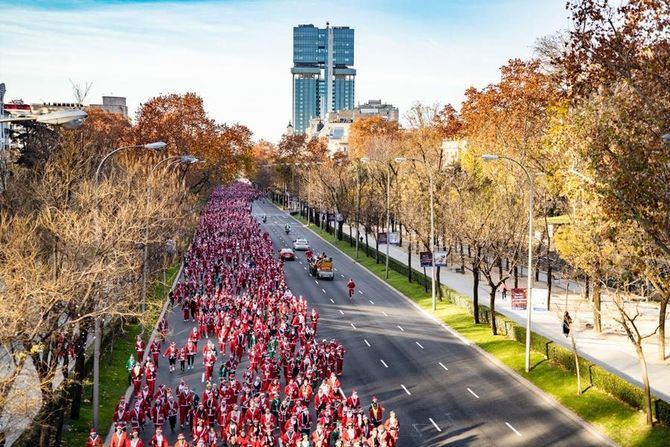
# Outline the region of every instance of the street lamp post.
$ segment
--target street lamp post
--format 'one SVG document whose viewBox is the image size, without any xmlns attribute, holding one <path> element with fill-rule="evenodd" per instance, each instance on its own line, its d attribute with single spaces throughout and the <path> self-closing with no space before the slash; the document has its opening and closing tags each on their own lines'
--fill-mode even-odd
<svg viewBox="0 0 670 447">
<path fill-rule="evenodd" d="M 145 226 L 145 234 L 143 246 L 143 285 L 142 298 L 140 310 L 143 315 L 146 310 L 147 282 L 148 271 L 147 273 L 149 228 L 148 214 Z M 196 157 L 189 155 L 181 155 L 177 156 L 171 156 L 157 162 L 150 171 L 149 180 L 152 178 L 157 168 L 164 163 L 169 162 L 167 166 L 178 164 L 184 164 L 189 165 L 199 161 Z M 152 197 L 152 189 L 150 180 L 147 185 L 146 204 L 147 211 L 149 207 Z M 142 323 L 142 332 L 144 332 L 144 327 Z"/>
<path fill-rule="evenodd" d="M 423 160 L 414 158 L 398 157 L 394 159 L 398 163 L 402 163 L 406 161 L 411 161 L 421 163 L 424 165 L 428 176 L 429 183 L 430 233 L 430 238 L 431 262 L 432 263 L 431 270 L 431 294 L 432 310 L 436 312 L 436 284 L 437 280 L 436 276 L 435 253 L 436 248 L 435 245 L 435 233 L 434 198 L 434 182 L 432 170 L 429 164 Z"/>
<path fill-rule="evenodd" d="M 390 186 L 391 164 L 383 160 L 366 157 L 362 157 L 360 160 L 364 163 L 372 162 L 372 161 L 386 164 L 387 175 L 386 176 L 386 234 L 385 267 L 385 279 L 388 279 L 389 275 L 389 261 L 390 217 Z"/>
<path fill-rule="evenodd" d="M 112 156 L 121 151 L 131 149 L 147 149 L 155 151 L 159 151 L 165 148 L 166 144 L 162 142 L 155 142 L 142 145 L 123 146 L 110 152 L 102 159 L 98 165 L 94 176 L 96 196 L 96 203 L 94 217 L 94 221 L 96 237 L 100 237 L 99 219 L 98 218 L 100 211 L 100 203 L 98 193 L 100 181 L 99 180 L 101 170 L 105 162 Z M 93 426 L 97 428 L 98 424 L 99 404 L 99 374 L 101 333 L 100 318 L 96 315 L 94 318 L 94 353 L 93 376 Z"/>
<path fill-rule="evenodd" d="M 527 301 L 526 305 L 527 309 L 526 336 L 525 368 L 526 372 L 530 372 L 530 356 L 531 334 L 532 298 L 532 291 L 534 284 L 532 253 L 533 231 L 533 218 L 534 196 L 534 184 L 533 177 L 523 164 L 516 160 L 508 157 L 494 154 L 483 154 L 482 159 L 486 161 L 493 161 L 503 159 L 511 162 L 519 166 L 525 174 L 529 183 L 529 205 L 528 228 L 528 252 Z"/>
</svg>

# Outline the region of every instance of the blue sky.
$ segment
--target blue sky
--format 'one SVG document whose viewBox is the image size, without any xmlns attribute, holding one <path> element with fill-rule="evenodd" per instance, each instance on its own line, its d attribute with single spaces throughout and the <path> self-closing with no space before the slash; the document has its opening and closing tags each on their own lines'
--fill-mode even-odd
<svg viewBox="0 0 670 447">
<path fill-rule="evenodd" d="M 127 0 L 0 0 L 3 19 L 0 29 L 0 82 L 7 83 L 7 99 L 21 98 L 27 101 L 71 101 L 70 81 L 94 83 L 88 101 L 98 102 L 103 94 L 126 96 L 133 114 L 139 104 L 157 94 L 192 91 L 200 93 L 211 116 L 219 121 L 245 123 L 259 137 L 277 141 L 291 117 L 292 26 L 303 23 L 345 25 L 355 28 L 356 100 L 380 99 L 398 106 L 403 114 L 415 101 L 460 104 L 467 86 L 481 87 L 498 79 L 498 68 L 512 57 L 529 58 L 536 38 L 567 28 L 568 22 L 563 0 L 347 0 L 161 1 Z"/>
</svg>

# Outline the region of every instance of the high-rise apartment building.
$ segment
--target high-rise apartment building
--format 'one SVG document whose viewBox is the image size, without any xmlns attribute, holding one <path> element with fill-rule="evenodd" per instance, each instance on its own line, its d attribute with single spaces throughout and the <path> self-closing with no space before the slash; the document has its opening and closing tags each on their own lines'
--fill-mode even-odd
<svg viewBox="0 0 670 447">
<path fill-rule="evenodd" d="M 311 118 L 318 117 L 325 118 L 328 113 L 346 109 L 351 109 L 354 105 L 354 95 L 356 70 L 352 68 L 354 61 L 354 30 L 348 27 L 331 27 L 328 22 L 325 28 L 318 28 L 313 25 L 300 25 L 293 28 L 293 66 L 291 70 L 293 81 L 293 125 L 295 132 L 303 133 L 308 126 Z"/>
</svg>

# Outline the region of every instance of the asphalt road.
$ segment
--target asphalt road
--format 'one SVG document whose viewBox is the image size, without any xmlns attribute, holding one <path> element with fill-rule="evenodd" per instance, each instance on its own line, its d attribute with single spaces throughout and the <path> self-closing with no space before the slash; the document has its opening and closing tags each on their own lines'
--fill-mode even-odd
<svg viewBox="0 0 670 447">
<path fill-rule="evenodd" d="M 530 390 L 513 376 L 496 366 L 459 337 L 446 331 L 373 275 L 311 232 L 295 220 L 266 201 L 254 204 L 253 212 L 255 216 L 267 215 L 267 223 L 262 225 L 271 236 L 276 250 L 290 246 L 292 240 L 299 237 L 308 239 L 315 253 L 324 251 L 334 259 L 335 281 L 316 280 L 308 275 L 304 252 L 297 252 L 297 261 L 285 263 L 287 282 L 293 293 L 306 297 L 310 305 L 316 307 L 320 315 L 318 334 L 320 338 L 338 338 L 347 349 L 342 380 L 343 389 L 349 394 L 355 388 L 366 405 L 375 394 L 387 410 L 395 410 L 401 423 L 400 446 L 601 446 L 607 443 L 552 403 Z M 347 295 L 346 282 L 351 276 L 357 285 L 355 300 L 350 302 Z M 288 222 L 292 225 L 291 235 L 286 236 L 283 226 Z"/>
</svg>

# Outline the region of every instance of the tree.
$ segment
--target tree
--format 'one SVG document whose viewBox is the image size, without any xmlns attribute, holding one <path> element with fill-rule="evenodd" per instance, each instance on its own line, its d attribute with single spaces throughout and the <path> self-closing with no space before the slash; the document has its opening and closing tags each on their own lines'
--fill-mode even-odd
<svg viewBox="0 0 670 447">
<path fill-rule="evenodd" d="M 588 143 L 582 155 L 590 164 L 598 181 L 598 191 L 603 197 L 608 218 L 620 221 L 635 222 L 665 259 L 662 266 L 647 271 L 651 281 L 661 288 L 659 322 L 659 358 L 665 358 L 665 310 L 670 299 L 667 287 L 659 285 L 667 280 L 668 265 L 667 260 L 670 255 L 670 200 L 670 152 L 660 137 L 669 131 L 670 113 L 670 45 L 667 36 L 670 31 L 670 5 L 664 0 L 629 0 L 615 6 L 609 2 L 594 0 L 572 0 L 567 3 L 573 22 L 565 51 L 556 61 L 564 71 L 575 113 L 584 117 L 584 125 L 581 137 Z"/>
<path fill-rule="evenodd" d="M 606 277 L 609 264 L 608 258 L 613 255 L 613 247 L 607 243 L 613 230 L 613 224 L 606 217 L 596 200 L 594 199 L 589 203 L 585 203 L 574 210 L 570 217 L 571 221 L 570 225 L 563 225 L 556 233 L 554 237 L 555 245 L 561 257 L 593 279 L 593 290 L 591 294 L 591 300 L 593 312 L 593 324 L 595 332 L 602 332 L 602 313 L 601 309 L 602 293 L 602 280 Z"/>
<path fill-rule="evenodd" d="M 453 139 L 459 136 L 462 130 L 463 122 L 459 114 L 451 104 L 447 104 L 433 117 L 433 124 L 439 131 L 442 137 L 446 139 Z"/>
<path fill-rule="evenodd" d="M 202 98 L 194 93 L 187 93 L 183 95 L 172 94 L 155 97 L 140 106 L 136 116 L 136 124 L 133 128 L 132 136 L 134 141 L 139 144 L 154 141 L 163 141 L 167 144 L 171 155 L 189 154 L 197 157 L 203 162 L 189 170 L 189 185 L 194 191 L 206 194 L 215 185 L 234 179 L 237 175 L 251 170 L 252 151 L 253 145 L 251 132 L 246 126 L 239 124 L 218 124 L 207 116 Z"/>
<path fill-rule="evenodd" d="M 178 229 L 192 222 L 193 203 L 175 183 L 160 175 L 148 179 L 146 163 L 139 163 L 137 156 L 131 152 L 108 161 L 98 188 L 93 183 L 94 171 L 103 155 L 123 144 L 128 124 L 126 120 L 96 110 L 81 129 L 74 131 L 59 131 L 56 144 L 43 151 L 32 167 L 16 166 L 14 179 L 4 194 L 7 205 L 0 213 L 0 315 L 3 325 L 0 342 L 13 361 L 13 371 L 0 382 L 2 389 L 12 389 L 12 380 L 24 370 L 27 362 L 34 369 L 38 386 L 40 411 L 36 419 L 41 429 L 40 445 L 48 445 L 53 437 L 58 444 L 66 405 L 62 397 L 64 388 L 69 391 L 73 415 L 77 416 L 83 378 L 84 349 L 87 336 L 96 318 L 109 323 L 118 318 L 147 318 L 139 313 L 136 296 L 139 285 L 141 258 L 137 243 L 144 240 L 144 227 L 149 222 L 149 244 L 179 235 Z M 78 346 L 73 376 L 63 353 L 65 340 Z M 146 194 L 147 180 L 154 182 L 151 187 L 164 193 L 147 203 Z M 0 413 L 4 414 L 7 402 L 0 398 Z"/>
<path fill-rule="evenodd" d="M 358 158 L 369 155 L 370 140 L 375 137 L 393 140 L 399 136 L 400 130 L 398 122 L 393 120 L 387 120 L 379 116 L 371 116 L 369 117 L 361 117 L 355 120 L 350 127 L 349 138 L 349 147 L 348 152 L 350 158 Z"/>
<path fill-rule="evenodd" d="M 651 391 L 646 358 L 642 345 L 645 339 L 652 337 L 658 330 L 660 323 L 655 326 L 653 330 L 643 331 L 636 320 L 641 314 L 639 307 L 640 301 L 633 303 L 628 297 L 633 293 L 644 296 L 658 291 L 647 288 L 643 283 L 639 270 L 641 264 L 644 247 L 644 234 L 635 222 L 618 224 L 612 230 L 607 244 L 613 248 L 605 262 L 609 262 L 608 273 L 602 280 L 603 286 L 609 287 L 611 299 L 616 311 L 616 315 L 613 319 L 622 327 L 628 339 L 634 347 L 640 367 L 642 377 L 645 400 L 646 425 L 653 425 L 653 413 Z"/>
</svg>

